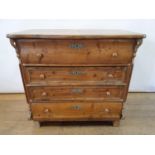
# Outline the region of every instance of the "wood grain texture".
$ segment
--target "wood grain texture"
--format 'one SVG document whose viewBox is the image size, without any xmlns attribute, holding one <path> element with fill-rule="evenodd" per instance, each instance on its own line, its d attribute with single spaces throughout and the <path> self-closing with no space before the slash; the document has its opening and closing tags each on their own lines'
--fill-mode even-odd
<svg viewBox="0 0 155 155">
<path fill-rule="evenodd" d="M 154 105 L 155 98 L 155 93 L 129 93 L 126 104 L 124 104 L 124 108 L 123 113 L 124 117 L 120 122 L 120 127 L 111 127 L 111 122 L 99 121 L 84 121 L 56 122 L 42 123 L 41 128 L 36 125 L 37 123 L 32 120 L 28 120 L 29 116 L 29 109 L 28 104 L 26 104 L 25 94 L 0 94 L 0 135 L 155 135 L 155 103 Z"/>
<path fill-rule="evenodd" d="M 142 44 L 142 40 L 146 35 L 124 31 L 108 30 L 31 30 L 17 33 L 9 34 L 7 36 L 10 40 L 11 45 L 16 49 L 17 56 L 19 60 L 22 77 L 27 100 L 29 104 L 31 119 L 39 121 L 82 121 L 113 121 L 113 126 L 119 126 L 119 121 L 122 115 L 122 109 L 123 105 L 126 100 L 133 67 L 133 63 L 138 47 Z"/>
<path fill-rule="evenodd" d="M 109 103 L 99 103 L 95 102 L 95 103 L 88 102 L 83 103 L 75 102 L 68 102 L 66 103 L 54 103 L 40 104 L 42 103 L 35 104 L 31 104 L 31 109 L 33 114 L 33 118 L 34 120 L 43 121 L 76 121 L 81 120 L 85 121 L 89 120 L 101 120 L 99 121 L 109 120 L 113 121 L 114 120 L 119 120 L 121 115 L 122 105 L 121 103 Z"/>
<path fill-rule="evenodd" d="M 57 86 L 49 87 L 40 86 L 42 87 L 36 86 L 38 87 L 28 87 L 27 89 L 28 91 L 29 101 L 34 102 L 44 102 L 57 101 L 62 100 L 60 101 L 71 100 L 71 101 L 78 100 L 89 100 L 89 101 L 93 100 L 100 101 L 98 100 L 104 101 L 102 100 L 115 101 L 123 101 L 124 93 L 122 92 L 124 92 L 126 88 L 122 86 L 113 86 L 109 87 L 97 86 L 71 86 L 73 87 L 67 86 Z"/>
<path fill-rule="evenodd" d="M 25 73 L 26 84 L 33 84 L 40 85 L 38 84 L 47 85 L 51 85 L 54 83 L 69 84 L 73 83 L 74 84 L 78 83 L 85 84 L 88 82 L 93 84 L 98 82 L 106 84 L 113 84 L 118 82 L 120 85 L 121 81 L 123 83 L 125 83 L 126 78 L 126 74 L 128 70 L 128 68 L 126 67 L 24 67 Z"/>
<path fill-rule="evenodd" d="M 131 39 L 124 40 L 122 39 L 116 39 L 94 40 L 59 40 L 27 39 L 19 39 L 21 40 L 17 40 L 17 45 L 19 49 L 19 52 L 22 63 L 27 64 L 79 64 L 83 65 L 88 64 L 119 64 L 130 63 L 132 60 L 133 54 L 133 50 L 136 43 L 136 41 Z M 81 46 L 83 47 L 72 48 L 72 47 L 75 43 L 75 46 Z"/>
<path fill-rule="evenodd" d="M 27 30 L 10 34 L 7 35 L 8 38 L 30 38 L 28 39 L 33 38 L 56 38 L 65 39 L 69 38 L 74 39 L 81 38 L 79 39 L 83 38 L 87 39 L 92 38 L 128 38 L 144 38 L 145 36 L 145 34 L 142 34 L 128 31 L 122 30 L 115 30 L 93 29 L 34 29 L 30 30 Z"/>
</svg>

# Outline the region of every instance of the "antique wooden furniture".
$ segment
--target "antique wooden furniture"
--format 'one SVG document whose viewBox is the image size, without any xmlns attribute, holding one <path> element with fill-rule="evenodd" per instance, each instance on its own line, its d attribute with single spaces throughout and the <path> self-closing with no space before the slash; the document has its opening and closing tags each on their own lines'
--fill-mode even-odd
<svg viewBox="0 0 155 155">
<path fill-rule="evenodd" d="M 112 121 L 114 126 L 118 126 L 122 115 L 123 104 L 126 100 L 133 66 L 133 61 L 138 47 L 140 46 L 145 35 L 126 31 L 116 30 L 28 30 L 17 33 L 8 34 L 7 37 L 10 38 L 11 45 L 16 49 L 17 56 L 19 59 L 19 64 L 23 80 L 27 101 L 30 107 L 31 117 L 33 120 L 41 122 L 44 121 Z"/>
</svg>

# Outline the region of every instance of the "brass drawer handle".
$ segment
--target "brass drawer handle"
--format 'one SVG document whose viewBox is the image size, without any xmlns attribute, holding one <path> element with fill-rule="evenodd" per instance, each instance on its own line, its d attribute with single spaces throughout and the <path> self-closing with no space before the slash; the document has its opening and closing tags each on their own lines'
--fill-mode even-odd
<svg viewBox="0 0 155 155">
<path fill-rule="evenodd" d="M 82 108 L 78 105 L 75 105 L 71 107 L 71 109 L 76 110 L 80 110 Z"/>
<path fill-rule="evenodd" d="M 84 45 L 80 43 L 73 43 L 69 45 L 70 48 L 79 49 L 84 47 Z"/>
<path fill-rule="evenodd" d="M 78 71 L 71 71 L 70 74 L 73 75 L 82 75 L 86 73 L 79 71 Z"/>
<path fill-rule="evenodd" d="M 70 91 L 73 93 L 82 93 L 83 91 L 83 89 L 79 88 L 74 88 Z"/>
</svg>

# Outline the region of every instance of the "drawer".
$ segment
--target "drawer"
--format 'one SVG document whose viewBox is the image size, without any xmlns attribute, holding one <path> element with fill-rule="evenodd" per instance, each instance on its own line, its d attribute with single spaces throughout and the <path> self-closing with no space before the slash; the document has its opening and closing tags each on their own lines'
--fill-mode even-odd
<svg viewBox="0 0 155 155">
<path fill-rule="evenodd" d="M 127 67 L 24 67 L 24 70 L 26 82 L 28 84 L 32 84 L 53 85 L 55 84 L 60 85 L 64 84 L 65 85 L 73 83 L 74 84 L 84 84 L 89 83 L 93 84 L 93 83 L 97 85 L 97 83 L 101 85 L 102 84 L 107 84 L 105 85 L 112 84 L 110 85 L 125 83 L 127 78 L 127 71 L 128 71 Z"/>
<path fill-rule="evenodd" d="M 25 64 L 40 64 L 67 65 L 90 65 L 94 64 L 98 65 L 105 64 L 123 64 L 130 63 L 132 59 L 134 47 L 135 45 L 135 41 L 131 39 L 113 39 L 91 40 L 52 40 L 46 39 L 48 40 L 38 39 L 18 39 L 17 42 L 19 48 L 21 61 Z"/>
<path fill-rule="evenodd" d="M 34 121 L 35 120 L 40 120 L 38 121 L 44 120 L 51 121 L 62 121 L 66 120 L 66 121 L 85 120 L 111 120 L 120 119 L 122 109 L 122 105 L 121 103 L 113 102 L 107 102 L 109 103 L 103 102 L 94 102 L 96 103 L 90 102 L 69 102 L 65 103 L 41 103 L 31 104 L 31 108 Z"/>
<path fill-rule="evenodd" d="M 75 86 L 69 87 L 71 86 L 63 87 L 65 86 L 60 86 L 54 87 L 56 86 L 50 87 L 42 87 L 36 86 L 38 87 L 27 87 L 28 91 L 29 101 L 32 102 L 48 102 L 58 100 L 56 101 L 64 100 L 62 101 L 69 100 L 91 100 L 99 100 L 118 101 L 122 101 L 123 99 L 124 94 L 125 90 L 125 87 L 121 86 L 104 87 L 102 86 Z"/>
</svg>

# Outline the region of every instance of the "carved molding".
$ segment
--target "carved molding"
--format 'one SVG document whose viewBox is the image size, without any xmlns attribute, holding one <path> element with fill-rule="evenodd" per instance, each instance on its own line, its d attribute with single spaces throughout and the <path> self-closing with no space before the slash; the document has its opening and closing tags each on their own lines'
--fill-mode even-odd
<svg viewBox="0 0 155 155">
<path fill-rule="evenodd" d="M 134 61 L 134 59 L 136 56 L 137 51 L 141 44 L 142 44 L 143 40 L 144 39 L 137 39 L 136 42 L 136 46 L 135 44 L 134 50 L 132 62 Z"/>
<path fill-rule="evenodd" d="M 16 49 L 16 44 L 15 40 L 11 39 L 10 38 L 10 42 L 12 46 Z"/>
<path fill-rule="evenodd" d="M 137 51 L 137 50 L 142 43 L 143 40 L 142 39 L 138 39 L 136 43 L 135 50 L 135 54 Z"/>
<path fill-rule="evenodd" d="M 10 41 L 11 45 L 15 48 L 17 59 L 18 57 L 19 63 L 21 63 L 20 56 L 19 55 L 19 51 L 17 47 L 16 43 L 14 39 L 10 39 Z"/>
</svg>

